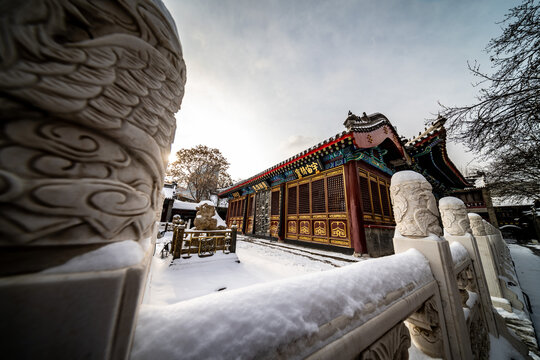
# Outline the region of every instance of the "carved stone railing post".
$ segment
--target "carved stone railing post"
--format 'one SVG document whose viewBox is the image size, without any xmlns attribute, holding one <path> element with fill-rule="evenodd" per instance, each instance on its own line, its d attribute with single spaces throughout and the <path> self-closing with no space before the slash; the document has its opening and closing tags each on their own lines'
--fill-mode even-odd
<svg viewBox="0 0 540 360">
<path fill-rule="evenodd" d="M 412 315 L 408 322 L 412 338 L 418 348 L 431 356 L 458 359 L 472 359 L 472 352 L 467 327 L 461 304 L 461 299 L 455 275 L 453 262 L 448 242 L 442 237 L 443 233 L 439 223 L 439 214 L 431 186 L 422 175 L 412 171 L 402 171 L 393 175 L 390 190 L 396 223 L 396 232 L 394 238 L 394 248 L 396 253 L 404 252 L 411 248 L 418 249 L 429 261 L 433 275 L 439 285 L 440 303 L 433 301 L 429 306 L 430 312 L 423 308 L 429 305 L 426 303 L 419 313 Z M 431 321 L 430 327 L 425 325 L 427 319 L 428 325 Z"/>
<path fill-rule="evenodd" d="M 455 241 L 459 243 L 465 247 L 472 262 L 478 294 L 481 302 L 481 306 L 484 317 L 490 333 L 497 337 L 498 334 L 493 314 L 490 296 L 487 284 L 485 277 L 481 258 L 476 241 L 472 233 L 466 207 L 463 201 L 454 197 L 446 197 L 439 200 L 439 208 L 443 225 L 444 233 L 444 237 L 451 243 Z"/>
<path fill-rule="evenodd" d="M 488 288 L 492 303 L 494 306 L 503 308 L 507 311 L 512 312 L 510 304 L 502 299 L 504 298 L 499 279 L 499 275 L 497 261 L 497 256 L 487 234 L 483 220 L 480 215 L 473 213 L 468 214 L 473 235 L 476 240 L 481 259 Z"/>
<path fill-rule="evenodd" d="M 60 358 L 123 359 L 128 357 L 139 305 L 157 231 L 156 218 L 161 208 L 160 198 L 165 168 L 176 126 L 174 114 L 179 110 L 184 91 L 185 66 L 175 24 L 160 0 L 88 1 L 25 1 L 7 0 L 2 3 L 2 40 L 0 47 L 0 310 L 3 357 L 8 358 Z"/>
</svg>

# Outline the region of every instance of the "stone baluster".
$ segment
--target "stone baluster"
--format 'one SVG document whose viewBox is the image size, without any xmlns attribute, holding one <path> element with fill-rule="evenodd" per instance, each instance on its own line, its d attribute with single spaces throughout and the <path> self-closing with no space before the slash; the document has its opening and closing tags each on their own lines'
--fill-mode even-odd
<svg viewBox="0 0 540 360">
<path fill-rule="evenodd" d="M 512 312 L 511 304 L 504 300 L 503 292 L 500 285 L 496 251 L 492 245 L 487 234 L 483 219 L 480 215 L 473 213 L 468 214 L 473 235 L 476 240 L 481 259 L 488 288 L 492 303 L 494 306 L 503 308 L 507 311 Z"/>
<path fill-rule="evenodd" d="M 175 112 L 179 110 L 184 91 L 185 66 L 175 24 L 160 0 L 89 1 L 33 0 L 25 1 L 7 0 L 2 2 L 3 36 L 0 66 L 0 266 L 0 330 L 2 336 L 2 355 L 6 358 L 124 359 L 128 357 L 139 305 L 157 232 L 156 215 L 161 212 L 161 192 L 166 164 L 176 127 Z"/>
<path fill-rule="evenodd" d="M 393 240 L 395 252 L 400 253 L 412 248 L 418 250 L 429 260 L 433 275 L 439 286 L 440 299 L 427 303 L 415 314 L 409 318 L 408 323 L 415 345 L 430 356 L 457 359 L 471 359 L 472 355 L 470 339 L 461 304 L 461 298 L 454 272 L 454 266 L 448 242 L 442 237 L 443 233 L 439 221 L 439 214 L 431 185 L 422 175 L 412 171 L 401 171 L 392 176 L 390 190 L 396 223 L 396 232 Z M 422 323 L 429 319 L 431 324 L 428 328 Z"/>
<path fill-rule="evenodd" d="M 491 334 L 498 337 L 498 334 L 494 318 L 489 291 L 485 277 L 481 258 L 476 241 L 472 233 L 466 207 L 463 201 L 454 197 L 445 197 L 439 200 L 439 208 L 443 225 L 445 239 L 451 243 L 455 241 L 464 246 L 468 253 L 472 263 L 474 272 L 475 282 L 481 305 L 484 320 Z"/>
<path fill-rule="evenodd" d="M 476 280 L 476 284 L 481 302 L 487 325 L 491 334 L 497 335 L 497 331 L 491 305 L 491 301 L 488 287 L 480 254 L 476 240 L 472 234 L 470 223 L 465 204 L 460 199 L 453 197 L 445 197 L 439 201 L 439 208 L 443 225 L 445 238 L 450 242 L 458 242 L 464 246 L 468 253 L 473 265 Z"/>
</svg>

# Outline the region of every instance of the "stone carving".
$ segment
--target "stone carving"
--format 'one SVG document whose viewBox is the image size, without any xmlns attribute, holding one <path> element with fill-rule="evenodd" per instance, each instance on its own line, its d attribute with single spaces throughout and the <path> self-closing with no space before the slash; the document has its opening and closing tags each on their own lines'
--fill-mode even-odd
<svg viewBox="0 0 540 360">
<path fill-rule="evenodd" d="M 208 230 L 225 229 L 225 227 L 221 225 L 219 227 L 217 224 L 217 219 L 213 217 L 216 215 L 215 206 L 209 202 L 202 202 L 197 208 L 197 214 L 195 219 L 194 224 L 197 230 Z"/>
<path fill-rule="evenodd" d="M 463 201 L 454 197 L 445 197 L 439 200 L 439 208 L 444 229 L 449 235 L 462 236 L 468 233 L 472 233 L 467 212 L 466 207 Z"/>
<path fill-rule="evenodd" d="M 416 346 L 422 351 L 430 356 L 443 358 L 444 354 L 444 348 L 442 336 L 442 331 L 439 322 L 439 315 L 435 300 L 433 297 L 425 302 L 419 310 L 418 310 L 407 319 L 407 323 L 408 327 L 411 332 L 411 336 Z"/>
<path fill-rule="evenodd" d="M 386 359 L 405 360 L 409 358 L 408 350 L 411 345 L 411 338 L 408 329 L 401 321 L 400 323 L 390 330 L 375 342 L 368 348 L 362 352 L 359 358 L 361 360 L 379 360 Z"/>
<path fill-rule="evenodd" d="M 477 310 L 472 316 L 469 327 L 469 331 L 471 344 L 471 349 L 474 359 L 478 359 L 485 360 L 489 359 L 490 349 L 490 341 L 489 337 L 488 328 L 481 314 L 480 310 Z"/>
<path fill-rule="evenodd" d="M 161 192 L 165 167 L 176 126 L 174 114 L 179 110 L 184 92 L 186 70 L 174 22 L 160 0 L 89 1 L 85 0 L 4 0 L 1 5 L 0 80 L 0 248 L 9 250 L 0 252 L 0 308 L 3 314 L 0 331 L 4 336 L 3 353 L 23 358 L 71 358 L 128 359 L 133 330 L 156 235 L 156 217 L 161 211 Z M 80 255 L 97 256 L 93 251 L 100 249 L 115 259 L 128 258 L 125 262 L 80 263 Z M 60 267 L 69 261 L 80 265 L 75 273 Z M 127 256 L 122 244 L 131 245 L 131 256 Z M 48 310 L 37 312 L 31 309 L 41 309 L 44 303 Z"/>
<path fill-rule="evenodd" d="M 438 219 L 439 214 L 435 199 L 432 193 L 432 188 L 428 181 L 420 174 L 412 171 L 400 171 L 393 175 L 390 190 L 396 223 L 397 229 L 402 236 L 425 237 L 431 233 L 440 236 L 443 234 Z"/>
<path fill-rule="evenodd" d="M 4 22 L 0 64 L 0 107 L 2 111 L 0 154 L 0 247 L 33 243 L 40 245 L 73 245 L 132 239 L 151 235 L 156 213 L 160 205 L 160 190 L 163 184 L 163 173 L 175 130 L 174 113 L 180 108 L 185 82 L 185 67 L 174 24 L 160 2 L 137 0 L 114 3 L 85 1 L 36 0 L 32 1 L 9 1 L 3 8 L 2 18 Z"/>
<path fill-rule="evenodd" d="M 480 215 L 473 213 L 468 214 L 470 225 L 474 236 L 486 236 L 487 234 L 484 225 L 482 217 Z"/>
<path fill-rule="evenodd" d="M 466 268 L 459 272 L 456 279 L 462 302 L 462 307 L 468 307 L 466 303 L 469 298 L 469 294 L 467 290 L 472 292 L 476 292 L 476 286 L 474 274 L 471 263 Z"/>
<path fill-rule="evenodd" d="M 183 222 L 183 220 L 182 220 L 180 215 L 177 214 L 172 217 L 172 221 L 173 225 L 177 226 L 182 224 Z"/>
</svg>

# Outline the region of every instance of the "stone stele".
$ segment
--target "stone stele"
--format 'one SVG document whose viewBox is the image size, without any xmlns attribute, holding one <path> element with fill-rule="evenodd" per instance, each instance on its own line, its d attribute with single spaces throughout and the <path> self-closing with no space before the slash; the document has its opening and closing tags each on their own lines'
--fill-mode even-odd
<svg viewBox="0 0 540 360">
<path fill-rule="evenodd" d="M 186 72 L 181 47 L 174 22 L 160 0 L 89 1 L 85 0 L 7 0 L 2 2 L 0 54 L 0 247 L 0 294 L 2 353 L 6 358 L 59 358 L 120 359 L 128 357 L 134 326 L 156 232 L 156 215 L 161 207 L 160 194 L 166 162 L 176 128 L 174 114 L 179 110 L 184 91 Z"/>
</svg>

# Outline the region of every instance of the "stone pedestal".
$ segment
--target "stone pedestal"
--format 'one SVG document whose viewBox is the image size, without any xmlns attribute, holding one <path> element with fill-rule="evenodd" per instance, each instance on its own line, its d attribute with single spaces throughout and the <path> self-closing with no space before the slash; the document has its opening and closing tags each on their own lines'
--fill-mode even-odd
<svg viewBox="0 0 540 360">
<path fill-rule="evenodd" d="M 176 128 L 174 114 L 180 107 L 185 81 L 185 67 L 174 23 L 161 1 L 133 0 L 114 2 L 60 1 L 8 1 L 2 5 L 4 23 L 2 55 L 0 59 L 0 284 L 0 329 L 3 355 L 7 358 L 62 358 L 117 359 L 127 358 L 139 303 L 157 230 L 154 223 L 161 207 L 160 195 L 166 163 Z"/>
</svg>

